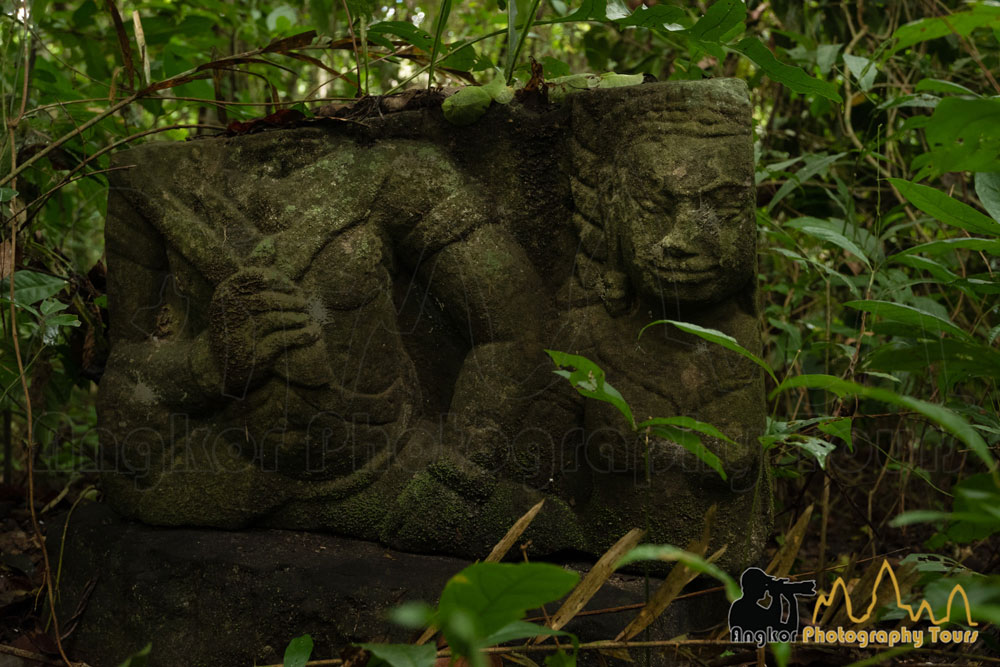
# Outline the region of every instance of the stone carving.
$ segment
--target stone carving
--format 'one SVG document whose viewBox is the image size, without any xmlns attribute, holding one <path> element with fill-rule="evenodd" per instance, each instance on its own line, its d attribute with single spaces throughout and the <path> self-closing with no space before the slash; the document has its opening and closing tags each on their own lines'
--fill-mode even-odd
<svg viewBox="0 0 1000 667">
<path fill-rule="evenodd" d="M 355 125 L 331 123 L 239 137 L 145 146 L 120 154 L 113 172 L 107 228 L 112 351 L 99 396 L 105 490 L 118 511 L 152 524 L 317 529 L 383 542 L 402 549 L 481 557 L 518 516 L 543 497 L 548 503 L 529 533 L 539 554 L 571 548 L 596 554 L 632 527 L 650 525 L 650 539 L 684 545 L 699 533 L 706 508 L 719 504 L 714 542 L 728 545 L 725 564 L 738 568 L 755 558 L 766 536 L 770 499 L 756 438 L 763 430 L 763 386 L 759 371 L 739 357 L 662 326 L 637 339 L 638 330 L 656 318 L 683 320 L 724 331 L 758 350 L 750 113 L 742 82 L 716 80 L 593 91 L 573 96 L 559 108 L 499 107 L 469 128 L 450 128 L 435 109 L 405 111 Z M 582 354 L 599 363 L 641 416 L 689 415 L 716 425 L 739 444 L 705 443 L 726 462 L 728 484 L 676 444 L 652 439 L 647 471 L 643 440 L 631 436 L 613 409 L 581 398 L 552 371 L 544 347 Z"/>
</svg>

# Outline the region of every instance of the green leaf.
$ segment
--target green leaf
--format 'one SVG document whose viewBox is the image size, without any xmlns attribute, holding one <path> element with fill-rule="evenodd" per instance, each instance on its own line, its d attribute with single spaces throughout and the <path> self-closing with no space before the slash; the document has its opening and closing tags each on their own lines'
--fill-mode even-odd
<svg viewBox="0 0 1000 667">
<path fill-rule="evenodd" d="M 410 601 L 402 604 L 391 610 L 389 614 L 389 619 L 398 625 L 412 629 L 417 629 L 427 627 L 432 621 L 434 609 L 426 603 L 417 601 Z"/>
<path fill-rule="evenodd" d="M 443 590 L 438 607 L 437 626 L 447 629 L 449 617 L 457 613 L 467 615 L 474 624 L 477 635 L 484 639 L 523 617 L 526 611 L 560 598 L 569 592 L 579 580 L 579 575 L 555 565 L 544 563 L 530 563 L 508 564 L 481 562 L 469 566 L 450 579 Z"/>
<path fill-rule="evenodd" d="M 514 99 L 514 89 L 506 85 L 505 79 L 502 73 L 498 73 L 489 84 L 482 86 L 482 89 L 489 94 L 492 100 L 500 104 L 508 104 Z"/>
<path fill-rule="evenodd" d="M 700 437 L 693 433 L 670 426 L 651 426 L 650 431 L 658 437 L 674 442 L 680 445 L 719 474 L 723 480 L 727 480 L 727 476 L 719 458 L 704 446 Z"/>
<path fill-rule="evenodd" d="M 295 24 L 297 20 L 297 15 L 295 9 L 287 5 L 281 5 L 272 10 L 266 17 L 266 26 L 269 31 L 274 32 L 286 30 Z M 278 24 L 283 18 L 287 23 Z"/>
<path fill-rule="evenodd" d="M 978 27 L 1000 27 L 1000 7 L 985 5 L 978 5 L 971 11 L 953 13 L 946 17 L 934 17 L 921 19 L 901 26 L 893 33 L 892 38 L 897 41 L 890 51 L 890 54 L 918 43 L 946 36 L 955 33 L 965 37 Z"/>
<path fill-rule="evenodd" d="M 796 434 L 796 435 L 782 440 L 791 445 L 801 448 L 814 457 L 817 461 L 821 469 L 825 469 L 826 461 L 830 453 L 834 451 L 836 446 L 824 440 L 815 437 Z"/>
<path fill-rule="evenodd" d="M 717 0 L 708 9 L 705 15 L 688 31 L 690 36 L 700 41 L 718 43 L 720 39 L 736 26 L 744 23 L 746 16 L 746 6 L 742 0 Z"/>
<path fill-rule="evenodd" d="M 966 87 L 950 81 L 930 78 L 926 78 L 918 82 L 914 89 L 917 92 L 926 92 L 924 91 L 943 93 L 952 93 L 964 95 L 969 95 L 975 97 L 980 97 L 977 93 Z"/>
<path fill-rule="evenodd" d="M 888 178 L 889 182 L 912 204 L 925 213 L 944 223 L 975 233 L 990 234 L 1000 236 L 1000 223 L 981 213 L 970 206 L 950 197 L 942 191 L 935 188 L 896 178 Z"/>
<path fill-rule="evenodd" d="M 369 36 L 388 35 L 393 35 L 412 45 L 417 47 L 424 51 L 429 53 L 433 46 L 433 37 L 424 30 L 418 28 L 408 21 L 385 21 L 374 24 L 369 27 Z M 386 47 L 391 49 L 391 43 Z"/>
<path fill-rule="evenodd" d="M 15 304 L 23 307 L 35 304 L 58 293 L 67 285 L 66 281 L 60 278 L 28 270 L 19 270 L 14 273 L 14 300 Z M 10 289 L 10 277 L 0 280 L 0 298 L 9 301 Z"/>
<path fill-rule="evenodd" d="M 816 427 L 821 431 L 825 433 L 839 438 L 845 442 L 851 451 L 853 450 L 852 427 L 853 423 L 852 418 L 848 417 L 836 419 L 828 421 L 820 422 Z M 893 380 L 892 376 L 888 376 Z"/>
<path fill-rule="evenodd" d="M 1000 223 L 1000 172 L 979 172 L 975 174 L 975 189 L 978 197 L 983 206 L 994 220 Z"/>
<path fill-rule="evenodd" d="M 313 640 L 309 634 L 305 634 L 291 640 L 286 648 L 283 660 L 283 667 L 303 667 L 308 662 L 313 650 Z"/>
<path fill-rule="evenodd" d="M 772 52 L 758 39 L 754 37 L 747 37 L 742 40 L 733 48 L 751 60 L 771 79 L 786 86 L 794 92 L 801 94 L 812 94 L 821 96 L 839 103 L 843 101 L 834 84 L 816 79 L 810 76 L 800 68 L 785 64 L 777 60 Z"/>
<path fill-rule="evenodd" d="M 785 226 L 797 229 L 803 233 L 826 242 L 832 243 L 860 259 L 870 270 L 872 267 L 871 262 L 862 249 L 837 228 L 845 230 L 852 227 L 843 221 L 834 222 L 807 217 L 801 217 L 785 223 Z"/>
<path fill-rule="evenodd" d="M 968 333 L 947 319 L 912 306 L 880 300 L 857 300 L 844 303 L 845 306 L 870 313 L 875 316 L 884 318 L 890 321 L 916 326 L 928 333 L 934 334 L 947 333 L 966 339 L 970 337 Z"/>
<path fill-rule="evenodd" d="M 846 53 L 843 56 L 845 63 L 847 64 L 851 74 L 857 81 L 860 89 L 866 92 L 871 89 L 878 71 L 875 62 L 867 58 Z"/>
<path fill-rule="evenodd" d="M 384 663 L 392 667 L 432 667 L 436 660 L 436 647 L 432 644 L 419 645 L 407 644 L 388 644 L 365 643 L 356 644 L 373 655 L 380 663 Z"/>
<path fill-rule="evenodd" d="M 487 637 L 482 643 L 486 646 L 494 646 L 515 640 L 533 638 L 539 636 L 558 636 L 571 638 L 574 644 L 579 643 L 574 634 L 563 631 L 557 630 L 525 621 L 519 620 L 510 623 Z"/>
<path fill-rule="evenodd" d="M 660 545 L 644 544 L 638 546 L 623 556 L 616 565 L 616 569 L 632 563 L 647 560 L 675 561 L 680 562 L 695 571 L 712 577 L 724 584 L 727 597 L 731 602 L 740 598 L 742 594 L 740 587 L 734 579 L 714 564 L 697 555 L 668 544 Z"/>
<path fill-rule="evenodd" d="M 0 187 L 0 203 L 6 202 L 12 199 L 17 196 L 18 192 L 10 188 L 4 187 Z"/>
<path fill-rule="evenodd" d="M 889 260 L 912 254 L 939 254 L 961 249 L 980 251 L 1000 256 L 1000 240 L 976 238 L 953 238 L 921 244 L 900 252 L 888 258 Z"/>
<path fill-rule="evenodd" d="M 717 330 L 705 328 L 693 324 L 671 320 L 658 320 L 647 325 L 640 330 L 639 337 L 649 328 L 655 325 L 670 324 L 687 333 L 691 334 L 735 352 L 752 361 L 766 371 L 777 385 L 778 381 L 773 371 L 765 361 L 740 345 L 735 338 Z"/>
<path fill-rule="evenodd" d="M 127 658 L 119 667 L 146 667 L 152 648 L 152 643 L 148 643 L 144 648 Z"/>
<path fill-rule="evenodd" d="M 931 150 L 913 160 L 911 167 L 922 170 L 918 175 L 918 180 L 928 173 L 935 174 L 951 171 L 1000 171 L 1000 98 L 970 99 L 951 97 L 941 100 L 925 127 L 925 135 Z"/>
<path fill-rule="evenodd" d="M 712 425 L 686 416 L 674 416 L 676 417 L 658 418 L 653 418 L 637 424 L 636 428 L 640 430 L 650 426 L 675 426 L 692 430 L 699 432 L 735 445 L 736 443 Z"/>
<path fill-rule="evenodd" d="M 486 111 L 493 100 L 490 94 L 480 86 L 467 86 L 445 99 L 441 106 L 444 116 L 450 123 L 462 126 L 471 124 L 478 120 Z"/>
<path fill-rule="evenodd" d="M 833 376 L 821 374 L 799 375 L 784 381 L 769 395 L 772 400 L 778 393 L 799 387 L 831 391 L 841 397 L 854 396 L 869 398 L 915 411 L 923 415 L 968 446 L 992 470 L 995 461 L 986 442 L 965 419 L 943 406 L 904 395 L 885 389 L 865 386 Z"/>
<path fill-rule="evenodd" d="M 773 196 L 767 207 L 768 212 L 772 211 L 778 203 L 808 179 L 826 170 L 838 160 L 844 157 L 847 153 L 840 153 L 828 156 L 824 154 L 804 156 L 806 164 L 794 174 L 792 178 L 786 181 Z"/>
<path fill-rule="evenodd" d="M 544 660 L 546 667 L 576 667 L 577 663 L 576 654 L 568 654 L 561 649 L 546 656 Z"/>
<path fill-rule="evenodd" d="M 605 372 L 586 357 L 550 350 L 545 350 L 556 365 L 562 368 L 573 368 L 573 372 L 560 370 L 553 371 L 558 375 L 568 379 L 573 387 L 583 396 L 610 403 L 616 407 L 626 419 L 631 429 L 635 430 L 635 422 L 631 409 L 620 393 L 613 387 L 605 381 Z"/>
<path fill-rule="evenodd" d="M 650 7 L 639 5 L 636 10 L 626 17 L 615 21 L 620 27 L 640 27 L 668 32 L 682 26 L 682 22 L 686 20 L 687 14 L 679 7 L 656 4 Z M 568 69 L 563 75 L 567 75 L 570 73 Z"/>
</svg>

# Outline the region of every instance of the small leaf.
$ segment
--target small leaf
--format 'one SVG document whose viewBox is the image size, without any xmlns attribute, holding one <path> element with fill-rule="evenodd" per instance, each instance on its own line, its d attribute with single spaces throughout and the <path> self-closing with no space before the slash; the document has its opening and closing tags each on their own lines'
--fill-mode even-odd
<svg viewBox="0 0 1000 667">
<path fill-rule="evenodd" d="M 119 667 L 146 667 L 152 648 L 152 643 L 148 643 L 145 647 L 131 656 L 122 663 Z"/>
<path fill-rule="evenodd" d="M 289 643 L 284 654 L 283 667 L 303 667 L 308 661 L 312 653 L 313 647 L 313 641 L 310 634 L 305 634 L 301 636 L 293 639 Z"/>
<path fill-rule="evenodd" d="M 356 645 L 371 653 L 376 660 L 387 664 L 391 667 L 432 667 L 436 660 L 436 648 L 432 645 L 392 644 L 363 643 Z"/>
<path fill-rule="evenodd" d="M 847 417 L 824 422 L 820 422 L 816 427 L 821 431 L 825 433 L 839 438 L 845 442 L 853 452 L 852 426 L 853 422 L 852 418 Z"/>
<path fill-rule="evenodd" d="M 679 444 L 719 474 L 723 480 L 728 480 L 725 472 L 720 459 L 703 445 L 700 437 L 693 433 L 670 426 L 655 426 L 650 429 L 652 433 L 659 437 Z"/>
<path fill-rule="evenodd" d="M 507 85 L 501 72 L 488 84 L 481 87 L 493 100 L 499 104 L 507 104 L 513 100 L 514 96 L 514 89 Z"/>
<path fill-rule="evenodd" d="M 613 387 L 605 381 L 604 371 L 586 357 L 550 350 L 545 350 L 556 365 L 565 368 L 573 368 L 573 372 L 556 370 L 555 373 L 569 380 L 572 386 L 583 396 L 613 404 L 627 420 L 630 428 L 635 428 L 635 422 L 631 409 L 620 393 Z"/>
<path fill-rule="evenodd" d="M 12 199 L 17 196 L 18 192 L 10 188 L 4 187 L 0 187 L 0 203 L 6 202 Z"/>
<path fill-rule="evenodd" d="M 431 623 L 434 609 L 426 603 L 417 601 L 408 601 L 391 610 L 389 614 L 389 620 L 401 626 L 412 629 L 418 629 L 423 628 Z"/>
<path fill-rule="evenodd" d="M 822 439 L 809 436 L 797 435 L 783 440 L 789 444 L 798 447 L 804 450 L 814 457 L 819 464 L 821 469 L 825 469 L 826 461 L 830 453 L 834 451 L 836 446 Z"/>
<path fill-rule="evenodd" d="M 576 667 L 577 663 L 575 654 L 568 654 L 560 649 L 553 653 L 545 657 L 545 663 L 546 667 Z"/>
<path fill-rule="evenodd" d="M 785 64 L 777 60 L 772 52 L 758 39 L 754 37 L 747 37 L 739 42 L 734 48 L 752 61 L 771 79 L 786 86 L 794 92 L 801 94 L 813 94 L 821 96 L 839 103 L 843 101 L 834 84 L 816 79 L 807 74 L 800 68 Z"/>
<path fill-rule="evenodd" d="M 856 79 L 861 90 L 866 92 L 871 89 L 878 71 L 874 61 L 863 57 L 845 53 L 843 57 L 853 77 Z"/>
<path fill-rule="evenodd" d="M 471 124 L 478 120 L 486 111 L 493 99 L 489 93 L 480 86 L 466 86 L 443 101 L 441 109 L 445 117 L 450 123 L 462 126 Z"/>
<path fill-rule="evenodd" d="M 671 320 L 658 320 L 647 325 L 640 330 L 639 337 L 650 327 L 661 324 L 670 324 L 685 332 L 722 346 L 745 357 L 764 369 L 777 385 L 778 381 L 773 371 L 765 361 L 740 345 L 736 339 L 720 331 L 701 327 L 693 324 Z"/>
</svg>

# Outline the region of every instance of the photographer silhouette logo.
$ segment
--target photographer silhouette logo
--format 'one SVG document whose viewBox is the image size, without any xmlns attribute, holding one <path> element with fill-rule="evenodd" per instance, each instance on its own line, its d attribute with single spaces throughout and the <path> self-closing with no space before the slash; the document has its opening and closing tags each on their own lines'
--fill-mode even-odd
<svg viewBox="0 0 1000 667">
<path fill-rule="evenodd" d="M 792 582 L 788 579 L 772 577 L 759 568 L 751 567 L 743 572 L 740 581 L 742 596 L 732 603 L 729 613 L 730 641 L 738 643 L 755 643 L 759 648 L 768 643 L 797 641 L 799 632 L 798 597 L 810 597 L 815 595 L 815 580 Z"/>
</svg>

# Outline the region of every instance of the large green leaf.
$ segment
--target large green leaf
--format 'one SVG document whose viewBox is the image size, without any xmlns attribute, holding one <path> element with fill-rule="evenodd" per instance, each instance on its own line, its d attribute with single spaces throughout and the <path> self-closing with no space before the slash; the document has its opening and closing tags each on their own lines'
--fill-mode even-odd
<svg viewBox="0 0 1000 667">
<path fill-rule="evenodd" d="M 744 23 L 747 11 L 744 2 L 740 0 L 717 0 L 708 9 L 703 17 L 688 31 L 690 36 L 702 42 L 718 42 L 735 28 Z"/>
<path fill-rule="evenodd" d="M 820 389 L 830 391 L 841 397 L 856 396 L 873 399 L 908 409 L 920 413 L 968 446 L 991 470 L 995 466 L 995 461 L 988 445 L 970 424 L 959 415 L 943 406 L 881 388 L 864 386 L 835 376 L 820 374 L 808 374 L 793 377 L 781 383 L 770 395 L 771 399 L 779 393 L 795 388 Z"/>
<path fill-rule="evenodd" d="M 552 350 L 545 350 L 557 366 L 564 368 L 572 368 L 572 371 L 558 370 L 554 372 L 570 381 L 571 385 L 583 396 L 610 403 L 616 407 L 626 419 L 631 428 L 635 429 L 635 422 L 631 409 L 620 393 L 613 387 L 605 381 L 605 372 L 591 361 L 585 357 Z"/>
<path fill-rule="evenodd" d="M 947 319 L 912 306 L 880 300 L 857 300 L 844 303 L 845 306 L 870 313 L 877 317 L 881 317 L 891 321 L 915 326 L 930 334 L 948 333 L 963 338 L 970 338 L 969 334 Z"/>
<path fill-rule="evenodd" d="M 889 180 L 909 202 L 925 213 L 945 223 L 974 233 L 991 234 L 1000 237 L 1000 223 L 935 188 L 896 178 L 890 178 Z"/>
<path fill-rule="evenodd" d="M 788 65 L 778 61 L 769 49 L 755 37 L 746 37 L 732 48 L 744 55 L 752 61 L 771 79 L 786 86 L 794 92 L 801 94 L 812 94 L 821 96 L 839 103 L 843 101 L 834 84 L 820 80 L 810 76 L 800 68 Z"/>
<path fill-rule="evenodd" d="M 29 306 L 35 304 L 60 292 L 68 283 L 61 278 L 25 269 L 14 272 L 14 303 L 20 306 Z M 10 277 L 0 280 L 0 298 L 9 302 L 10 292 Z"/>
<path fill-rule="evenodd" d="M 965 36 L 971 33 L 975 28 L 995 28 L 1000 27 L 1000 7 L 980 4 L 970 11 L 953 13 L 945 17 L 930 17 L 911 22 L 897 28 L 892 37 L 896 41 L 889 53 L 895 52 L 921 42 L 938 38 L 953 34 Z"/>
<path fill-rule="evenodd" d="M 770 366 L 762 359 L 740 345 L 736 339 L 720 331 L 703 327 L 689 323 L 671 320 L 657 320 L 647 325 L 640 330 L 639 337 L 650 327 L 662 324 L 670 324 L 687 333 L 691 334 L 735 352 L 752 361 L 766 371 L 777 384 L 778 380 Z"/>
<path fill-rule="evenodd" d="M 508 564 L 483 562 L 470 565 L 450 579 L 443 590 L 438 607 L 437 626 L 447 628 L 447 618 L 457 614 L 467 617 L 474 623 L 477 636 L 484 639 L 523 617 L 526 611 L 561 598 L 575 586 L 579 579 L 578 574 L 555 565 L 544 563 L 530 563 Z"/>
<path fill-rule="evenodd" d="M 921 170 L 918 179 L 928 174 L 937 174 L 952 171 L 1000 171 L 1000 98 L 970 99 L 952 97 L 941 100 L 925 127 L 925 135 L 931 150 L 913 160 L 912 167 Z"/>
</svg>

